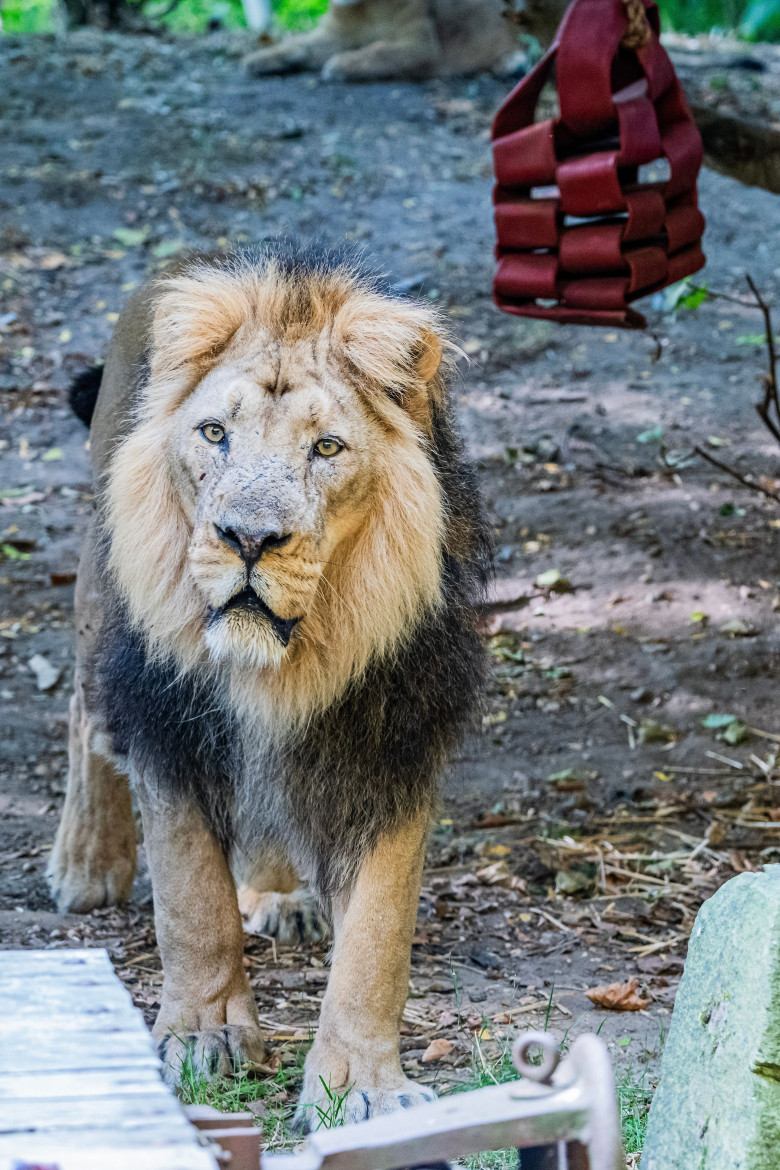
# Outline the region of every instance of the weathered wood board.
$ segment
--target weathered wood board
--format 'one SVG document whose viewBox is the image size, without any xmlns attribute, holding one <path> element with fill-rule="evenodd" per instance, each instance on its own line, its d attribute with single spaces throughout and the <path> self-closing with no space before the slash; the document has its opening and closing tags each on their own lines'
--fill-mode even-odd
<svg viewBox="0 0 780 1170">
<path fill-rule="evenodd" d="M 106 952 L 98 950 L 0 951 L 0 1170 L 22 1170 L 32 1165 L 53 1170 L 216 1170 L 217 1164 L 161 1079 L 154 1045 L 141 1017 L 114 973 Z"/>
</svg>

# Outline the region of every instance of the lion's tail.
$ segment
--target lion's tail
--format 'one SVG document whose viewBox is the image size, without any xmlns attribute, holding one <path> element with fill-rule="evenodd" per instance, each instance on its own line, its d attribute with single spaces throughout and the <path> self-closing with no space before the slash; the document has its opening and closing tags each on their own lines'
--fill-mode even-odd
<svg viewBox="0 0 780 1170">
<path fill-rule="evenodd" d="M 68 393 L 69 404 L 75 415 L 88 427 L 90 426 L 98 395 L 104 366 L 99 364 L 87 369 L 77 376 L 70 385 Z"/>
</svg>

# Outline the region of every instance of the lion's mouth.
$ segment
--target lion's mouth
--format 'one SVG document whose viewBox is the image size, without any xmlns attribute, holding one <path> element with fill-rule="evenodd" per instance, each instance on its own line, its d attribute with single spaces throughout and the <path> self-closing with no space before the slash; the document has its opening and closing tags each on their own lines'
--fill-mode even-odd
<svg viewBox="0 0 780 1170">
<path fill-rule="evenodd" d="M 212 621 L 234 610 L 242 610 L 265 619 L 271 627 L 275 635 L 284 647 L 288 646 L 293 632 L 301 618 L 284 619 L 279 616 L 248 586 L 229 599 L 225 605 L 211 611 L 211 617 Z"/>
</svg>

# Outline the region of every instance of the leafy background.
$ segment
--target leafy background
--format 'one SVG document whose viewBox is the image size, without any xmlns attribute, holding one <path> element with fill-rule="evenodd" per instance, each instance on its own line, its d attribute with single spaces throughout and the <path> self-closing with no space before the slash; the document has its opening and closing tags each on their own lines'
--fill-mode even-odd
<svg viewBox="0 0 780 1170">
<path fill-rule="evenodd" d="M 167 0 L 152 0 L 151 4 L 140 0 L 132 0 L 139 8 L 143 6 L 145 19 L 153 23 L 161 23 L 178 33 L 199 33 L 205 31 L 209 21 L 218 20 L 223 28 L 234 29 L 245 27 L 241 0 L 182 0 L 169 12 L 170 5 Z M 0 0 L 0 10 L 4 33 L 48 32 L 56 28 L 57 0 Z M 276 19 L 283 28 L 296 31 L 310 27 L 327 8 L 327 0 L 274 0 L 273 6 Z"/>
<path fill-rule="evenodd" d="M 664 27 L 670 30 L 692 34 L 714 30 L 735 33 L 747 40 L 780 40 L 780 0 L 661 0 L 660 5 Z M 181 0 L 174 9 L 166 14 L 167 0 L 153 0 L 144 5 L 145 16 L 152 21 L 160 21 L 176 32 L 197 33 L 204 31 L 209 20 L 218 20 L 225 28 L 239 28 L 245 26 L 241 0 Z M 56 25 L 57 0 L 0 0 L 3 28 L 7 33 L 51 31 Z M 327 6 L 327 0 L 275 0 L 274 9 L 278 23 L 284 28 L 298 30 L 312 25 Z M 133 0 L 140 5 L 144 0 Z"/>
</svg>

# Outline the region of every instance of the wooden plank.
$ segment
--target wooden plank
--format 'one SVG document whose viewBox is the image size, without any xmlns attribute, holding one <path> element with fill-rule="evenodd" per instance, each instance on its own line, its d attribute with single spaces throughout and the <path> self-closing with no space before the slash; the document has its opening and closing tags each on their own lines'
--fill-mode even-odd
<svg viewBox="0 0 780 1170">
<path fill-rule="evenodd" d="M 45 979 L 38 979 L 34 998 L 30 998 L 28 981 L 12 980 L 7 987 L 0 988 L 0 1013 L 28 1017 L 38 1015 L 43 1019 L 51 1014 L 71 1016 L 76 1015 L 110 1015 L 114 1021 L 127 1020 L 135 1011 L 122 987 L 115 988 L 96 981 L 92 984 L 57 984 Z"/>
<path fill-rule="evenodd" d="M 158 1067 L 149 1064 L 145 1067 L 133 1069 L 124 1068 L 104 1070 L 79 1069 L 75 1071 L 54 1073 L 42 1068 L 38 1072 L 0 1075 L 0 1113 L 8 1102 L 27 1098 L 90 1099 L 99 1107 L 104 1097 L 126 1097 L 157 1092 L 163 1099 L 170 1100 L 170 1094 L 159 1077 Z"/>
<path fill-rule="evenodd" d="M 82 949 L 62 949 L 46 950 L 0 950 L 0 975 L 14 969 L 31 974 L 36 970 L 47 968 L 57 972 L 73 968 L 98 970 L 106 975 L 113 976 L 113 969 L 106 951 L 100 948 Z"/>
<path fill-rule="evenodd" d="M 62 1014 L 56 1018 L 58 1031 L 71 1035 L 85 1035 L 90 1037 L 88 1043 L 92 1042 L 91 1037 L 98 1034 L 107 1035 L 126 1036 L 132 1034 L 143 1036 L 151 1043 L 142 1018 L 134 1009 L 133 1015 L 116 1016 L 107 1014 L 70 1016 Z M 0 1026 L 3 1038 L 25 1034 L 29 1035 L 31 1024 L 31 1017 L 19 1018 L 0 1017 Z M 38 1030 L 44 1032 L 45 1020 Z M 139 1029 L 139 1019 L 142 1025 Z"/>
<path fill-rule="evenodd" d="M 119 1128 L 97 1124 L 86 1133 L 83 1129 L 19 1132 L 11 1134 L 0 1134 L 0 1158 L 14 1156 L 18 1150 L 31 1144 L 55 1146 L 63 1150 L 77 1150 L 94 1147 L 112 1147 L 118 1150 L 135 1150 L 149 1148 L 165 1148 L 184 1144 L 188 1141 L 193 1142 L 193 1130 L 186 1123 L 172 1122 L 170 1118 L 150 1118 L 145 1125 Z"/>
<path fill-rule="evenodd" d="M 30 1027 L 20 1026 L 12 1030 L 2 1025 L 2 1049 L 0 1057 L 3 1070 L 14 1070 L 10 1075 L 41 1072 L 45 1075 L 53 1073 L 120 1068 L 159 1068 L 159 1062 L 147 1036 L 132 1030 L 111 1030 L 91 1031 L 86 1039 L 84 1030 L 78 1029 L 53 1031 L 36 1029 L 34 1045 L 30 1043 Z"/>
<path fill-rule="evenodd" d="M 0 1170 L 12 1170 L 20 1164 L 56 1166 L 58 1170 L 216 1170 L 216 1162 L 160 1077 L 155 1045 L 127 991 L 118 979 L 104 950 L 0 952 Z"/>
<path fill-rule="evenodd" d="M 15 1131 L 44 1132 L 59 1129 L 77 1129 L 88 1131 L 99 1125 L 103 1127 L 142 1127 L 149 1121 L 167 1117 L 174 1124 L 181 1116 L 181 1111 L 174 1099 L 154 1090 L 147 1093 L 134 1094 L 129 1098 L 104 1097 L 98 1105 L 88 1099 L 63 1098 L 36 1098 L 4 1102 L 0 1108 L 0 1133 L 11 1133 Z"/>
<path fill-rule="evenodd" d="M 120 1150 L 115 1145 L 97 1146 L 84 1146 L 73 1149 L 64 1148 L 58 1143 L 41 1144 L 37 1139 L 28 1144 L 22 1141 L 18 1148 L 18 1155 L 0 1155 L 0 1170 L 19 1170 L 20 1164 L 38 1167 L 54 1167 L 58 1170 L 216 1170 L 217 1164 L 209 1150 L 194 1145 L 190 1142 L 162 1148 Z"/>
</svg>

